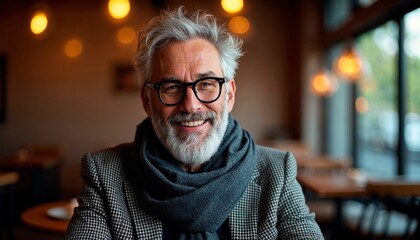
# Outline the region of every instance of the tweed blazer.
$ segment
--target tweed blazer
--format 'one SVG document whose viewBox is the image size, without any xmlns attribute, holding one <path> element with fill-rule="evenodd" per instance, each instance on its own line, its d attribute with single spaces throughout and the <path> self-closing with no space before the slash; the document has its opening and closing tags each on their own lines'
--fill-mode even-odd
<svg viewBox="0 0 420 240">
<path fill-rule="evenodd" d="M 130 164 L 134 144 L 125 144 L 117 147 L 87 154 L 83 157 L 81 167 L 81 175 L 84 182 L 82 192 L 78 198 L 79 206 L 75 209 L 65 239 L 162 239 L 162 220 L 154 210 L 149 208 L 142 199 L 140 181 Z M 320 229 L 314 219 L 314 214 L 309 212 L 301 188 L 296 179 L 297 168 L 293 154 L 259 146 L 257 146 L 257 164 L 251 180 L 242 197 L 228 217 L 231 239 L 323 239 Z"/>
</svg>

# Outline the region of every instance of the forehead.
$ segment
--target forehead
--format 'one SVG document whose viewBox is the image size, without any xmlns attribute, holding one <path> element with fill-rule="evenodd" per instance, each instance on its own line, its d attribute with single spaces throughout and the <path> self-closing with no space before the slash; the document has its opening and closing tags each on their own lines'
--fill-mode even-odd
<svg viewBox="0 0 420 240">
<path fill-rule="evenodd" d="M 153 58 L 153 75 L 156 77 L 171 77 L 184 78 L 188 76 L 193 77 L 208 72 L 213 72 L 220 75 L 222 71 L 220 67 L 220 58 L 218 50 L 208 41 L 200 38 L 196 38 L 185 41 L 176 41 L 170 43 L 158 50 Z"/>
</svg>

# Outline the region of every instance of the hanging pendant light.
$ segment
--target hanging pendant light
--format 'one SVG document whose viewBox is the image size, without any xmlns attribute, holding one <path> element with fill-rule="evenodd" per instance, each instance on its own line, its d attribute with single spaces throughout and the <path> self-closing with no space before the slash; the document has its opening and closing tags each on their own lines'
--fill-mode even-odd
<svg viewBox="0 0 420 240">
<path fill-rule="evenodd" d="M 326 68 L 322 68 L 322 69 L 315 73 L 311 79 L 310 88 L 312 93 L 318 96 L 322 96 L 326 97 L 330 96 L 335 93 L 338 89 L 338 87 L 339 87 L 337 78 L 328 70 Z"/>
<path fill-rule="evenodd" d="M 339 77 L 346 81 L 354 82 L 360 79 L 362 75 L 362 63 L 361 59 L 359 55 L 353 46 L 354 45 L 348 44 L 343 51 L 336 61 L 334 67 L 335 72 L 337 73 Z"/>
</svg>

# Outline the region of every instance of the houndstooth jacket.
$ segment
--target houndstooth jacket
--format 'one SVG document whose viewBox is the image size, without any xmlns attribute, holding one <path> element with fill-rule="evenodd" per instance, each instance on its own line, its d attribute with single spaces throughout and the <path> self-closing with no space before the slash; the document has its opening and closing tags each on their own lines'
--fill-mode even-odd
<svg viewBox="0 0 420 240">
<path fill-rule="evenodd" d="M 155 211 L 147 207 L 141 197 L 139 180 L 130 165 L 130 161 L 133 144 L 125 144 L 117 147 L 85 155 L 82 160 L 81 174 L 84 181 L 83 189 L 78 199 L 79 207 L 75 208 L 65 239 L 162 239 L 162 221 Z M 320 229 L 314 219 L 314 214 L 309 212 L 301 188 L 296 179 L 297 170 L 295 160 L 292 154 L 260 146 L 257 146 L 257 165 L 251 180 L 247 188 L 228 219 L 231 239 L 323 239 Z"/>
</svg>

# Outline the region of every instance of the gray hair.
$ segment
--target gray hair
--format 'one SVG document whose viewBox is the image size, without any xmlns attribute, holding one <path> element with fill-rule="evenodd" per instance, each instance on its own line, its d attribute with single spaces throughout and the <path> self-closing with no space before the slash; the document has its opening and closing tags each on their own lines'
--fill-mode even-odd
<svg viewBox="0 0 420 240">
<path fill-rule="evenodd" d="M 158 49 L 164 47 L 169 43 L 175 41 L 185 41 L 194 38 L 203 38 L 213 44 L 218 51 L 220 56 L 220 66 L 226 79 L 231 81 L 234 77 L 238 66 L 238 59 L 243 55 L 242 50 L 242 41 L 238 38 L 226 30 L 224 26 L 219 26 L 215 17 L 202 11 L 198 11 L 190 16 L 186 16 L 186 12 L 184 7 L 180 7 L 176 10 L 172 11 L 162 11 L 161 15 L 152 19 L 146 28 L 139 36 L 137 52 L 133 59 L 134 67 L 140 79 L 140 86 L 151 80 L 152 68 L 152 60 L 155 53 Z"/>
</svg>

